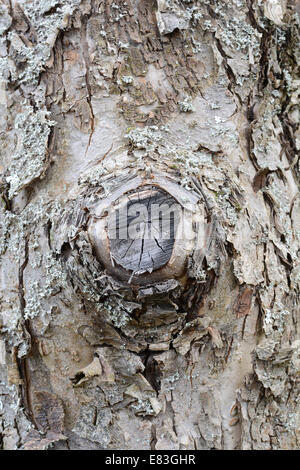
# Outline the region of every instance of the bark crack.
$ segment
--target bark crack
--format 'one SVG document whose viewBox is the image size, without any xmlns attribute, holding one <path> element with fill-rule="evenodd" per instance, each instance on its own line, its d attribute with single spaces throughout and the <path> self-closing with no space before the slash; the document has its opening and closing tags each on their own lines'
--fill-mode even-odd
<svg viewBox="0 0 300 470">
<path fill-rule="evenodd" d="M 228 57 L 223 48 L 221 42 L 216 36 L 214 33 L 214 39 L 216 43 L 217 48 L 223 58 L 223 65 L 229 81 L 230 83 L 228 87 L 232 94 L 237 97 L 238 100 L 241 107 L 243 104 L 243 102 L 239 94 L 237 93 L 236 88 L 237 84 L 236 82 L 236 78 L 232 69 L 228 63 L 227 58 L 228 60 Z"/>
<path fill-rule="evenodd" d="M 95 117 L 92 102 L 92 90 L 90 76 L 90 67 L 91 67 L 89 55 L 89 48 L 87 38 L 87 26 L 88 20 L 90 16 L 84 16 L 82 23 L 82 31 L 81 35 L 82 47 L 82 53 L 85 65 L 85 80 L 87 92 L 87 101 L 89 108 L 91 117 L 90 120 L 90 127 L 91 129 L 88 142 L 86 149 L 85 154 L 86 155 L 91 143 L 95 128 Z"/>
<path fill-rule="evenodd" d="M 24 408 L 24 411 L 28 418 L 35 428 L 38 428 L 34 415 L 31 397 L 30 388 L 31 386 L 30 375 L 28 371 L 28 366 L 27 357 L 22 357 L 21 359 L 17 357 L 17 350 L 16 353 L 16 360 L 18 365 L 20 376 L 22 380 L 22 384 L 20 386 L 21 395 Z M 27 235 L 25 239 L 24 254 L 24 259 L 22 264 L 20 265 L 18 274 L 19 278 L 18 288 L 19 290 L 19 297 L 21 314 L 23 319 L 23 331 L 26 341 L 29 341 L 31 348 L 32 337 L 29 320 L 25 319 L 24 311 L 26 306 L 26 302 L 24 292 L 24 272 L 28 263 L 29 240 Z"/>
</svg>

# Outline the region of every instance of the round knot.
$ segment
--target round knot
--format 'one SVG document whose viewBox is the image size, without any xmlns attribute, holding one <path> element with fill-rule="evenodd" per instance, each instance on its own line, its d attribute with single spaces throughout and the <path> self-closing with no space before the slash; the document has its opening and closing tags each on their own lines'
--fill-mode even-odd
<svg viewBox="0 0 300 470">
<path fill-rule="evenodd" d="M 168 178 L 161 177 L 149 180 L 136 177 L 125 184 L 122 192 L 122 187 L 117 187 L 105 198 L 99 200 L 95 205 L 95 213 L 89 223 L 88 231 L 97 257 L 108 271 L 115 277 L 133 284 L 147 284 L 163 280 L 182 277 L 186 269 L 188 257 L 197 246 L 197 240 L 204 225 L 204 214 L 201 202 L 196 196 Z"/>
<path fill-rule="evenodd" d="M 147 272 L 151 273 L 165 265 L 169 261 L 172 254 L 180 213 L 180 207 L 174 198 L 167 193 L 154 187 L 140 189 L 134 193 L 123 196 L 109 214 L 108 219 L 108 235 L 111 256 L 115 263 L 127 270 L 139 275 Z"/>
</svg>

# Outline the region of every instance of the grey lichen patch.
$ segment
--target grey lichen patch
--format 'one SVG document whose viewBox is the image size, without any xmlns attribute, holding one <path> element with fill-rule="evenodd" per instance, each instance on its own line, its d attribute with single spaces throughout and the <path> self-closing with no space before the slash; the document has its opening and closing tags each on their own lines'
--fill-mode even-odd
<svg viewBox="0 0 300 470">
<path fill-rule="evenodd" d="M 104 306 L 107 310 L 109 314 L 109 318 L 112 324 L 117 328 L 121 329 L 125 327 L 130 321 L 130 316 L 128 312 L 126 312 L 126 302 L 120 300 L 118 304 L 117 300 L 116 302 L 114 302 L 110 300 L 106 300 L 108 301 L 104 302 Z M 137 307 L 138 309 L 138 304 Z"/>
<path fill-rule="evenodd" d="M 23 101 L 23 105 L 15 120 L 15 131 L 18 140 L 16 149 L 12 157 L 12 163 L 6 172 L 5 177 L 10 186 L 9 193 L 10 198 L 16 196 L 21 189 L 29 185 L 33 180 L 42 176 L 48 165 L 47 147 L 50 130 L 54 123 L 50 120 L 48 111 L 45 107 L 45 83 L 39 83 L 40 74 L 45 70 L 58 34 L 60 30 L 67 28 L 70 16 L 80 4 L 80 0 L 65 1 L 59 2 L 55 0 L 32 1 L 21 1 L 15 7 L 15 22 L 22 25 L 24 34 L 20 34 L 19 28 L 10 28 L 11 20 L 6 9 L 1 7 L 2 11 L 1 45 L 3 50 L 0 62 L 1 75 L 5 79 L 8 89 L 13 83 L 13 87 L 20 86 L 21 96 L 30 94 L 32 99 Z"/>
<path fill-rule="evenodd" d="M 180 379 L 180 375 L 178 371 L 177 370 L 174 374 L 170 375 L 166 375 L 163 380 L 162 386 L 163 390 L 167 393 L 175 389 L 176 387 L 176 382 Z"/>
<path fill-rule="evenodd" d="M 4 210 L 2 216 L 2 221 L 0 233 L 0 253 L 3 254 L 7 251 L 13 255 L 16 261 L 22 261 L 24 254 L 24 249 L 25 239 L 29 234 L 34 224 L 38 224 L 47 221 L 47 217 L 51 217 L 52 213 L 52 207 L 48 205 L 42 198 L 34 203 L 30 203 L 20 214 L 15 214 L 8 210 Z M 56 203 L 53 203 L 53 213 L 57 213 L 58 208 Z"/>
<path fill-rule="evenodd" d="M 238 51 L 246 50 L 248 54 L 249 49 L 251 49 L 251 52 L 256 59 L 260 56 L 259 45 L 260 43 L 261 33 L 259 33 L 248 23 L 240 18 L 236 17 L 232 17 L 230 20 L 225 22 L 225 26 L 221 29 L 220 34 L 220 38 L 225 46 L 226 46 L 230 49 L 234 49 Z"/>
<path fill-rule="evenodd" d="M 287 403 L 287 399 L 291 394 L 298 393 L 295 389 L 294 381 L 299 373 L 299 340 L 294 341 L 292 344 L 287 344 L 284 346 L 280 346 L 280 342 L 272 339 L 265 339 L 256 349 L 254 353 L 255 360 L 254 363 L 254 368 L 259 381 L 263 384 L 264 388 L 269 390 L 275 398 L 278 403 L 282 402 Z M 295 428 L 296 422 L 299 417 L 299 413 L 297 412 L 285 417 L 287 424 L 291 429 Z"/>
<path fill-rule="evenodd" d="M 19 394 L 19 389 L 20 385 L 16 384 L 7 384 L 7 369 L 3 367 L 0 367 L 0 396 L 1 394 L 0 406 L 1 416 L 0 429 L 2 436 L 2 445 L 11 449 L 16 450 L 20 447 L 20 441 L 30 430 L 35 429 L 27 417 L 23 407 L 21 406 Z M 9 376 L 11 372 L 11 364 L 9 364 Z M 14 423 L 18 423 L 16 428 Z"/>
<path fill-rule="evenodd" d="M 132 145 L 139 149 L 144 149 L 148 151 L 154 150 L 157 145 L 161 142 L 163 138 L 162 133 L 166 128 L 165 126 L 146 126 L 142 128 L 129 129 L 125 137 L 128 138 Z"/>
<path fill-rule="evenodd" d="M 89 403 L 84 402 L 84 398 L 82 401 L 78 418 L 72 431 L 77 434 L 82 438 L 89 440 L 86 442 L 100 444 L 102 449 L 104 448 L 108 448 L 110 441 L 109 427 L 113 418 L 112 411 L 109 407 L 105 406 L 106 401 L 104 393 L 100 387 L 96 387 L 91 382 L 91 386 L 84 389 L 86 399 L 94 400 L 96 396 L 96 407 L 91 407 Z"/>
<path fill-rule="evenodd" d="M 125 394 L 135 399 L 135 401 L 129 405 L 132 410 L 133 410 L 136 415 L 141 416 L 154 416 L 158 414 L 161 410 L 161 405 L 158 400 L 155 392 L 152 387 L 142 374 L 138 373 L 135 378 L 135 382 L 131 385 L 125 390 Z"/>
<path fill-rule="evenodd" d="M 11 46 L 11 56 L 15 62 L 7 61 L 7 70 L 2 69 L 2 73 L 6 74 L 9 70 L 11 75 L 22 84 L 33 86 L 37 84 L 38 78 L 40 74 L 44 69 L 49 58 L 59 31 L 67 27 L 70 16 L 78 5 L 80 4 L 80 0 L 64 1 L 48 0 L 28 2 L 23 0 L 19 2 L 26 17 L 34 29 L 36 37 L 35 43 L 25 43 L 15 31 L 10 31 L 7 38 L 10 42 Z"/>
<path fill-rule="evenodd" d="M 214 160 L 214 155 L 208 150 L 199 148 L 195 151 L 191 146 L 176 139 L 167 126 L 148 126 L 141 128 L 136 128 L 129 131 L 126 136 L 128 138 L 133 149 L 133 154 L 139 166 L 146 169 L 145 160 L 150 154 L 153 160 L 157 160 L 155 167 L 169 172 L 174 175 L 181 174 L 180 184 L 188 190 L 195 189 L 194 184 L 190 182 L 192 177 L 200 178 L 203 174 L 203 183 L 205 187 L 206 199 L 209 203 L 211 207 L 217 206 L 219 213 L 220 211 L 224 214 L 224 218 L 230 226 L 234 227 L 238 219 L 238 215 L 242 208 L 242 195 L 238 188 L 227 176 L 227 172 L 217 166 Z M 233 133 L 232 127 L 224 127 L 222 118 L 216 119 L 218 128 L 218 134 L 223 133 L 227 136 L 229 131 Z M 233 137 L 236 145 L 237 139 L 236 132 Z M 211 132 L 216 131 L 212 125 Z M 149 171 L 149 164 L 147 168 Z"/>
<path fill-rule="evenodd" d="M 18 136 L 18 140 L 16 150 L 13 156 L 8 176 L 6 176 L 6 180 L 9 185 L 9 197 L 12 198 L 23 188 L 27 186 L 34 180 L 42 176 L 46 169 L 48 157 L 47 152 L 48 140 L 51 128 L 55 123 L 49 119 L 49 113 L 44 107 L 35 111 L 32 106 L 28 105 L 16 118 L 15 123 L 15 128 Z"/>
<path fill-rule="evenodd" d="M 143 399 L 138 398 L 136 402 L 130 405 L 131 409 L 135 412 L 136 415 L 141 416 L 154 416 L 158 414 L 161 409 L 161 408 L 157 399 L 152 397 L 148 398 L 146 394 L 144 392 L 143 394 Z M 151 395 L 155 395 L 155 392 L 152 392 Z"/>
<path fill-rule="evenodd" d="M 292 314 L 279 302 L 275 302 L 275 303 L 272 309 L 266 309 L 263 320 L 263 326 L 266 336 L 272 335 L 275 331 L 280 337 L 283 334 L 285 325 L 288 320 L 288 317 Z"/>
<path fill-rule="evenodd" d="M 43 319 L 48 316 L 50 316 L 52 307 L 48 311 L 42 302 L 59 293 L 62 289 L 67 287 L 67 279 L 66 274 L 62 267 L 60 262 L 56 260 L 52 253 L 48 253 L 43 256 L 43 266 L 45 269 L 45 276 L 42 282 L 36 280 L 31 283 L 25 295 L 26 304 L 24 310 L 24 318 L 26 319 L 38 316 Z"/>
<path fill-rule="evenodd" d="M 210 121 L 211 126 L 210 133 L 213 138 L 218 138 L 221 136 L 226 137 L 230 143 L 232 143 L 236 147 L 239 141 L 239 136 L 232 122 L 227 122 L 226 124 L 226 120 L 221 118 L 217 116 L 215 116 L 214 121 Z"/>
<path fill-rule="evenodd" d="M 183 112 L 191 112 L 195 110 L 195 109 L 192 103 L 191 97 L 186 96 L 183 100 L 178 102 L 178 106 L 180 111 Z"/>
<path fill-rule="evenodd" d="M 0 36 L 7 31 L 10 26 L 11 26 L 12 20 L 11 16 L 9 14 L 7 6 L 3 4 L 1 4 L 0 7 Z"/>
<path fill-rule="evenodd" d="M 217 196 L 217 200 L 219 205 L 222 209 L 224 213 L 224 217 L 227 224 L 233 227 L 235 226 L 238 220 L 238 213 L 241 208 L 240 204 L 238 206 L 238 201 L 234 201 L 234 193 L 231 187 L 224 186 Z"/>
<path fill-rule="evenodd" d="M 182 176 L 188 178 L 193 174 L 198 174 L 200 165 L 210 165 L 212 161 L 210 152 L 194 151 L 190 146 L 178 143 L 170 132 L 168 126 L 144 126 L 146 127 L 132 129 L 125 135 L 133 148 L 133 156 L 142 167 L 147 156 L 150 155 L 153 159 L 157 159 L 156 168 L 160 167 L 165 170 L 169 167 L 169 171 L 182 171 Z M 186 182 L 185 179 L 182 184 Z"/>
<path fill-rule="evenodd" d="M 124 75 L 121 79 L 123 83 L 129 85 L 133 83 L 133 78 L 132 76 Z"/>
<path fill-rule="evenodd" d="M 101 181 L 103 181 L 104 176 L 109 174 L 109 172 L 105 166 L 105 163 L 100 163 L 94 168 L 92 168 L 88 170 L 82 175 L 80 177 L 78 181 L 79 185 L 83 185 L 83 186 L 87 185 L 93 187 L 94 187 L 98 186 Z"/>
<path fill-rule="evenodd" d="M 7 212 L 3 211 L 1 214 L 2 218 L 2 222 L 0 228 L 0 255 L 4 254 L 9 244 L 10 232 L 10 228 L 12 225 L 13 221 L 17 218 L 15 215 L 8 211 Z"/>
<path fill-rule="evenodd" d="M 8 262 L 15 266 L 16 275 L 13 282 L 18 286 L 20 290 L 15 289 L 17 294 L 14 298 L 14 304 L 7 303 L 2 310 L 2 321 L 3 331 L 7 331 L 10 345 L 19 346 L 18 356 L 26 355 L 29 346 L 27 337 L 24 338 L 22 327 L 24 320 L 38 316 L 48 323 L 53 306 L 46 301 L 66 286 L 65 282 L 66 276 L 64 270 L 60 267 L 60 263 L 51 252 L 47 250 L 42 254 L 35 250 L 39 247 L 38 240 L 38 227 L 42 226 L 58 214 L 59 208 L 57 203 L 49 204 L 42 200 L 30 204 L 19 214 L 13 214 L 7 210 L 3 213 L 1 228 L 1 268 L 5 270 Z M 43 262 L 44 270 L 39 271 L 39 277 L 33 275 L 29 282 L 24 280 L 24 273 L 27 267 L 36 270 Z M 28 262 L 28 246 L 30 253 Z"/>
</svg>

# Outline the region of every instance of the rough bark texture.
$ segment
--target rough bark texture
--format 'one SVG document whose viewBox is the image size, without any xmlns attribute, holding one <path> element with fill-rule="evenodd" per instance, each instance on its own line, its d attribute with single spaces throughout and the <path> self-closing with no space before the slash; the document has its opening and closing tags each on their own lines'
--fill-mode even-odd
<svg viewBox="0 0 300 470">
<path fill-rule="evenodd" d="M 299 447 L 299 387 L 300 353 L 299 324 L 300 251 L 299 148 L 299 85 L 297 48 L 298 30 L 297 2 L 281 0 L 99 0 L 7 0 L 0 3 L 1 210 L 0 379 L 0 449 L 294 449 Z M 202 207 L 211 228 L 205 253 L 192 250 L 184 279 L 166 277 L 136 289 L 107 270 L 96 255 L 87 231 L 96 203 L 117 193 L 120 198 L 137 179 L 168 179 L 171 192 L 188 192 L 194 204 Z"/>
</svg>

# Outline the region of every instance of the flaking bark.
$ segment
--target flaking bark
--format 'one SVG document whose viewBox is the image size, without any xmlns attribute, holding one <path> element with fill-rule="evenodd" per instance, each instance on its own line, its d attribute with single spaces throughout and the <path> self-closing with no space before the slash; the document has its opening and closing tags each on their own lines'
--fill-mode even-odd
<svg viewBox="0 0 300 470">
<path fill-rule="evenodd" d="M 300 251 L 299 150 L 299 87 L 297 41 L 299 31 L 296 1 L 245 0 L 223 1 L 178 0 L 32 1 L 3 1 L 0 6 L 1 207 L 0 386 L 0 449 L 295 449 L 299 447 L 299 387 L 300 353 L 299 323 Z M 193 250 L 190 254 L 184 277 L 165 278 L 136 287 L 104 268 L 89 237 L 89 227 L 98 203 L 119 191 L 119 197 L 144 178 L 161 183 L 167 178 L 171 196 L 176 187 L 181 206 L 192 197 L 193 205 L 201 207 L 208 225 L 205 251 Z"/>
</svg>

